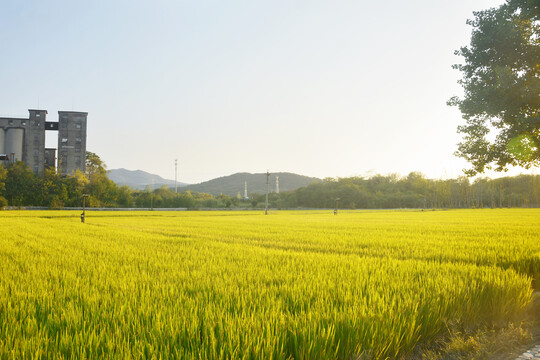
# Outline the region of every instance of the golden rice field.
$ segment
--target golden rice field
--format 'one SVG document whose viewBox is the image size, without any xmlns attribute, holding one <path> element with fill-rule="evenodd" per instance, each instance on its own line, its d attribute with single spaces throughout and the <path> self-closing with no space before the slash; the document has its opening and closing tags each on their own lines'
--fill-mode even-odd
<svg viewBox="0 0 540 360">
<path fill-rule="evenodd" d="M 330 211 L 274 212 L 266 216 L 260 212 L 88 212 L 87 223 L 81 225 L 78 211 L 0 211 L 0 359 L 53 358 L 312 359 L 395 358 L 410 352 L 417 345 L 432 340 L 449 324 L 504 323 L 520 312 L 530 301 L 534 279 L 540 275 L 540 209 L 492 209 L 444 211 L 351 211 L 333 215 Z"/>
</svg>

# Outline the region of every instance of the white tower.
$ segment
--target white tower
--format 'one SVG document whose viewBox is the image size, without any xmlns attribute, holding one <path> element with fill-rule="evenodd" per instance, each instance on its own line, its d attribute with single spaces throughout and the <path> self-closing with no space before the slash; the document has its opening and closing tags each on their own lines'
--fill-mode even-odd
<svg viewBox="0 0 540 360">
<path fill-rule="evenodd" d="M 248 197 L 247 186 L 247 181 L 245 181 L 244 197 L 244 199 L 246 199 L 247 201 Z"/>
<path fill-rule="evenodd" d="M 276 176 L 276 193 L 279 194 L 279 176 Z"/>
<path fill-rule="evenodd" d="M 175 193 L 177 193 L 177 159 L 175 159 Z"/>
</svg>

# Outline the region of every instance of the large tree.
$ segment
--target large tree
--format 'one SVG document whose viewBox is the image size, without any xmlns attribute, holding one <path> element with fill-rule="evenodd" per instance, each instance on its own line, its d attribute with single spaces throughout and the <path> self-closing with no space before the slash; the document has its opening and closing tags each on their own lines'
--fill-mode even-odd
<svg viewBox="0 0 540 360">
<path fill-rule="evenodd" d="M 473 13 L 474 19 L 466 22 L 473 27 L 470 46 L 462 48 L 455 53 L 463 57 L 464 63 L 453 66 L 462 72 L 463 77 L 459 82 L 464 88 L 464 98 L 453 97 L 448 104 L 458 106 L 467 124 L 458 127 L 458 132 L 463 134 L 463 141 L 458 144 L 457 155 L 466 159 L 473 167 L 465 172 L 469 175 L 481 174 L 486 168 L 504 172 L 510 164 L 527 168 L 540 165 L 540 0 L 509 0 L 499 7 Z"/>
<path fill-rule="evenodd" d="M 86 155 L 86 165 L 85 163 L 86 171 L 86 175 L 89 180 L 92 180 L 92 177 L 101 175 L 105 175 L 107 171 L 106 170 L 107 166 L 106 165 L 97 154 L 94 153 L 87 150 Z"/>
<path fill-rule="evenodd" d="M 40 205 L 40 197 L 41 189 L 35 175 L 24 162 L 17 161 L 17 162 L 9 164 L 7 167 L 7 176 L 5 182 L 5 189 L 4 191 L 5 197 L 9 202 L 11 206 Z"/>
<path fill-rule="evenodd" d="M 107 176 L 106 165 L 97 154 L 87 151 L 86 156 L 86 175 L 88 179 L 88 183 L 85 187 L 85 191 L 90 195 L 88 199 L 88 205 L 92 207 L 99 206 L 115 206 L 118 193 L 118 186 L 111 180 Z"/>
</svg>

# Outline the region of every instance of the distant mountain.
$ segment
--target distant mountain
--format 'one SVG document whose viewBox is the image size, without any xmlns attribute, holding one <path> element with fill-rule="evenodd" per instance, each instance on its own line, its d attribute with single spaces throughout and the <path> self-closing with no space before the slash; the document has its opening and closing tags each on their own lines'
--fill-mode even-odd
<svg viewBox="0 0 540 360">
<path fill-rule="evenodd" d="M 122 169 L 112 169 L 107 171 L 108 178 L 120 186 L 126 185 L 134 189 L 140 189 L 138 190 L 146 189 L 148 185 L 151 185 L 153 189 L 161 187 L 166 184 L 169 188 L 174 189 L 174 180 L 165 179 L 157 175 L 140 170 L 129 170 L 121 168 Z M 188 184 L 177 182 L 178 187 L 184 186 Z"/>
<path fill-rule="evenodd" d="M 215 195 L 221 194 L 235 196 L 239 193 L 243 196 L 245 183 L 247 181 L 248 195 L 255 193 L 262 194 L 266 192 L 266 173 L 260 173 L 255 174 L 247 173 L 237 173 L 235 174 L 218 178 L 197 184 L 188 185 L 182 188 L 182 191 L 188 190 L 198 192 L 209 193 Z M 279 191 L 285 191 L 295 190 L 300 187 L 306 186 L 314 182 L 321 182 L 321 179 L 294 174 L 286 172 L 281 172 L 277 173 L 271 173 L 269 180 L 269 191 L 272 192 L 276 190 L 276 176 L 279 177 Z"/>
<path fill-rule="evenodd" d="M 232 196 L 236 196 L 239 191 L 242 197 L 244 194 L 245 181 L 248 187 L 248 194 L 256 193 L 261 194 L 266 193 L 266 173 L 253 174 L 249 173 L 237 173 L 232 175 L 221 177 L 197 184 L 189 184 L 178 182 L 179 191 L 184 191 L 188 190 L 196 192 L 202 192 L 216 195 L 223 194 Z M 167 185 L 170 189 L 174 189 L 174 180 L 165 179 L 158 175 L 153 174 L 140 170 L 129 170 L 121 168 L 122 169 L 112 169 L 107 171 L 107 176 L 119 186 L 126 185 L 133 189 L 144 190 L 149 184 L 155 189 Z M 279 176 L 279 187 L 280 191 L 286 191 L 295 190 L 300 187 L 306 186 L 313 182 L 320 182 L 321 179 L 284 172 L 271 173 L 269 180 L 269 189 L 271 193 L 276 190 L 276 176 Z"/>
</svg>

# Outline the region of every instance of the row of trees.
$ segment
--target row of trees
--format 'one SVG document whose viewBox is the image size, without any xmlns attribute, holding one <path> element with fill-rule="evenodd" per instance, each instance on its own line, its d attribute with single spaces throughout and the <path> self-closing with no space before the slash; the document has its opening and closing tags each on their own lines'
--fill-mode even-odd
<svg viewBox="0 0 540 360">
<path fill-rule="evenodd" d="M 540 176 L 534 175 L 524 175 L 494 179 L 479 178 L 471 182 L 466 176 L 455 179 L 438 180 L 428 179 L 419 173 L 414 172 L 405 177 L 394 175 L 383 176 L 379 175 L 368 178 L 358 177 L 331 179 L 326 179 L 321 183 L 315 183 L 292 192 L 283 194 L 272 194 L 270 198 L 272 207 L 292 208 L 297 207 L 322 208 L 333 208 L 338 198 L 340 208 L 473 208 L 496 207 L 540 207 Z"/>
<path fill-rule="evenodd" d="M 61 208 L 65 206 L 81 206 L 82 194 L 90 194 L 88 201 L 89 206 L 115 206 L 119 204 L 125 204 L 124 197 L 132 191 L 126 187 L 119 187 L 107 177 L 105 168 L 98 156 L 92 153 L 87 153 L 87 172 L 76 171 L 73 175 L 65 177 L 52 168 L 45 169 L 43 176 L 36 176 L 24 162 L 11 163 L 6 166 L 0 166 L 0 205 L 23 206 L 44 206 L 52 208 Z"/>
<path fill-rule="evenodd" d="M 510 207 L 540 207 L 540 175 L 524 175 L 494 179 L 478 178 L 473 181 L 466 177 L 443 180 L 428 179 L 420 173 L 412 172 L 406 178 L 396 175 L 329 179 L 292 191 L 269 195 L 270 206 L 274 208 L 333 208 L 338 198 L 340 208 L 457 208 Z M 73 207 L 81 206 L 82 194 L 88 194 L 87 203 L 88 207 L 161 208 L 205 208 L 262 207 L 265 202 L 265 194 L 252 194 L 249 201 L 240 198 L 223 195 L 216 196 L 188 191 L 177 193 L 165 187 L 153 190 L 134 190 L 126 186 L 117 186 L 114 182 L 107 178 L 105 165 L 96 154 L 89 152 L 86 159 L 86 173 L 78 172 L 70 176 L 63 177 L 53 169 L 45 170 L 44 176 L 37 176 L 22 162 L 11 163 L 6 167 L 0 166 L 0 206 L 39 206 L 52 208 Z"/>
<path fill-rule="evenodd" d="M 22 162 L 11 163 L 6 166 L 0 166 L 0 209 L 8 205 L 17 207 L 28 206 L 55 208 L 72 207 L 81 207 L 83 194 L 87 194 L 86 203 L 87 207 L 130 207 L 147 208 L 156 207 L 175 208 L 179 207 L 192 208 L 207 208 L 228 207 L 236 205 L 239 201 L 226 196 L 215 197 L 209 194 L 185 192 L 178 194 L 166 188 L 142 191 L 136 191 L 126 186 L 118 186 L 107 177 L 105 165 L 98 155 L 88 151 L 86 158 L 86 172 L 76 171 L 73 175 L 61 176 L 54 168 L 45 169 L 43 176 L 37 176 Z"/>
</svg>

